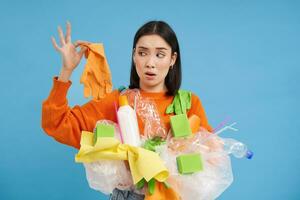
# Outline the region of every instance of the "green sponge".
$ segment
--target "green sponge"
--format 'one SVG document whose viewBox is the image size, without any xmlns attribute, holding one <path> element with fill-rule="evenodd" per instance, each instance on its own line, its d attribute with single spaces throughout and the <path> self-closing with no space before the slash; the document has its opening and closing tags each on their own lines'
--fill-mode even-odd
<svg viewBox="0 0 300 200">
<path fill-rule="evenodd" d="M 177 164 L 178 170 L 180 174 L 190 174 L 195 172 L 202 171 L 203 169 L 203 165 L 202 158 L 200 154 L 184 154 L 186 155 L 181 155 L 176 158 L 177 162 Z"/>
<path fill-rule="evenodd" d="M 102 124 L 98 124 L 96 128 L 95 139 L 94 137 L 95 144 L 96 142 L 98 137 L 114 137 L 114 127 L 111 125 Z"/>
<path fill-rule="evenodd" d="M 186 114 L 181 114 L 172 116 L 171 117 L 170 121 L 173 134 L 174 137 L 184 137 L 188 136 L 192 134 L 192 130 L 191 130 L 189 122 Z"/>
</svg>

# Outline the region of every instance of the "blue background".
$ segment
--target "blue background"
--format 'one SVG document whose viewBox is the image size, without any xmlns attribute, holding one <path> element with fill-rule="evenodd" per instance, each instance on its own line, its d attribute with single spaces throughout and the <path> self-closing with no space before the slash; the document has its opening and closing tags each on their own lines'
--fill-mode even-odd
<svg viewBox="0 0 300 200">
<path fill-rule="evenodd" d="M 107 197 L 89 188 L 83 166 L 74 162 L 76 150 L 56 142 L 45 134 L 41 128 L 41 103 L 47 97 L 52 86 L 52 77 L 59 74 L 61 63 L 60 55 L 54 50 L 50 38 L 53 34 L 58 39 L 57 26 L 61 24 L 65 30 L 65 20 L 70 20 L 73 27 L 73 40 L 79 39 L 104 43 L 107 56 L 113 76 L 113 83 L 115 87 L 129 84 L 130 58 L 133 38 L 136 31 L 146 21 L 155 19 L 168 21 L 177 34 L 181 47 L 183 70 L 183 81 L 182 88 L 191 90 L 199 95 L 206 110 L 210 122 L 214 127 L 228 116 L 238 123 L 239 133 L 227 132 L 222 136 L 235 138 L 247 144 L 256 153 L 253 160 L 231 159 L 235 178 L 233 183 L 219 199 L 223 200 L 234 199 L 300 199 L 300 154 L 299 150 L 300 134 L 299 101 L 300 47 L 300 1 L 243 1 L 239 0 L 213 1 L 187 1 L 183 3 L 172 1 L 39 1 L 1 1 L 0 3 L 0 30 L 1 104 L 0 121 L 1 125 L 0 150 L 0 199 L 107 199 Z M 69 105 L 84 104 L 87 100 L 83 98 L 83 88 L 79 81 L 84 65 L 84 60 L 72 76 L 73 84 L 68 94 Z"/>
</svg>

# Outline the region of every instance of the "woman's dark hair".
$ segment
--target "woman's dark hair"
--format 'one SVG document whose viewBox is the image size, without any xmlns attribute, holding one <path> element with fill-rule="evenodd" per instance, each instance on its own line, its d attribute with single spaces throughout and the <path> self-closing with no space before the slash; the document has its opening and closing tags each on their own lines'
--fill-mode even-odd
<svg viewBox="0 0 300 200">
<path fill-rule="evenodd" d="M 136 47 L 136 44 L 141 37 L 147 35 L 154 35 L 152 34 L 158 35 L 164 39 L 171 47 L 171 55 L 175 52 L 177 53 L 177 58 L 175 63 L 172 70 L 171 67 L 165 79 L 165 84 L 168 90 L 167 93 L 169 95 L 175 95 L 179 89 L 181 84 L 181 66 L 180 51 L 178 41 L 175 33 L 172 29 L 166 22 L 162 21 L 150 21 L 145 24 L 136 32 L 133 43 L 133 49 L 137 48 Z M 129 88 L 131 89 L 136 88 L 140 88 L 139 83 L 139 79 L 140 79 L 136 71 L 135 65 L 132 57 L 131 70 L 130 79 L 130 83 Z"/>
</svg>

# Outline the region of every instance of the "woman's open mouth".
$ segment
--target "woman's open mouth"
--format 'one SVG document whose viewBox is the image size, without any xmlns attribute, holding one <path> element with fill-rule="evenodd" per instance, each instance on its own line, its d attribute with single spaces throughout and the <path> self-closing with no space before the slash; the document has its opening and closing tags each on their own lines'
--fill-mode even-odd
<svg viewBox="0 0 300 200">
<path fill-rule="evenodd" d="M 146 72 L 145 75 L 146 75 L 146 79 L 151 80 L 153 80 L 155 78 L 156 74 L 151 72 Z"/>
</svg>

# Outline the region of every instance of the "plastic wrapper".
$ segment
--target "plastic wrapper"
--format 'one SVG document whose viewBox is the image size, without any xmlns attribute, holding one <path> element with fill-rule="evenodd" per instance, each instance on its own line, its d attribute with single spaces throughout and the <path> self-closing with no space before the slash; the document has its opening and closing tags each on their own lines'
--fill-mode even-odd
<svg viewBox="0 0 300 200">
<path fill-rule="evenodd" d="M 127 96 L 129 104 L 134 108 L 138 116 L 142 121 L 144 125 L 143 136 L 141 140 L 145 145 L 145 140 L 151 139 L 159 137 L 167 141 L 165 144 L 155 147 L 155 151 L 159 154 L 169 171 L 170 175 L 166 182 L 181 196 L 183 200 L 206 200 L 215 199 L 221 195 L 231 184 L 233 180 L 230 156 L 224 151 L 222 138 L 203 129 L 187 138 L 173 138 L 171 132 L 168 133 L 154 102 L 149 99 L 141 97 L 139 90 L 135 89 L 130 90 L 126 90 L 121 94 Z M 132 190 L 135 188 L 129 168 L 124 161 L 114 160 L 101 160 L 91 163 L 84 163 L 87 179 L 90 187 L 103 193 L 109 194 L 116 188 L 123 190 Z M 189 175 L 183 175 L 178 172 L 176 158 L 179 154 L 200 153 L 203 161 L 203 170 Z M 102 120 L 97 122 L 96 127 L 98 123 L 110 124 L 115 127 L 115 135 L 116 139 L 120 140 L 120 132 L 117 124 L 107 120 Z M 145 193 L 139 190 L 138 193 Z"/>
<path fill-rule="evenodd" d="M 125 190 L 129 189 L 133 187 L 133 183 L 130 171 L 128 167 L 126 166 L 125 161 L 119 160 L 98 160 L 100 161 L 89 163 L 84 163 L 85 170 L 88 183 L 91 188 L 99 191 L 105 194 L 110 194 L 114 188 L 119 188 L 117 189 Z M 107 120 L 102 120 L 97 122 L 96 126 L 100 123 L 113 125 L 115 129 L 115 137 L 120 140 L 119 130 L 118 126 L 114 122 Z"/>
<path fill-rule="evenodd" d="M 166 167 L 169 169 L 170 175 L 169 179 L 167 181 L 175 191 L 179 193 L 183 200 L 206 200 L 215 199 L 219 196 L 230 186 L 233 181 L 233 178 L 230 158 L 226 152 L 223 149 L 222 139 L 202 129 L 201 131 L 193 135 L 189 138 L 176 139 L 168 136 L 167 145 L 162 145 L 156 148 L 157 151 L 165 162 Z M 183 175 L 178 172 L 177 167 L 176 157 L 182 154 L 187 154 L 190 153 L 201 153 L 203 164 L 203 170 L 189 175 Z"/>
<path fill-rule="evenodd" d="M 155 151 L 159 154 L 168 170 L 170 175 L 166 182 L 182 197 L 183 200 L 206 200 L 215 199 L 218 197 L 229 187 L 233 180 L 230 157 L 228 155 L 223 149 L 223 142 L 221 138 L 202 129 L 197 133 L 187 138 L 175 138 L 171 136 L 171 132 L 169 133 L 165 143 L 155 147 Z M 84 163 L 87 179 L 90 187 L 105 194 L 109 194 L 116 188 L 123 190 L 133 190 L 135 187 L 132 180 L 131 174 L 124 161 L 114 160 L 101 160 L 91 163 Z M 183 175 L 178 172 L 177 166 L 176 157 L 182 154 L 188 154 L 191 153 L 200 153 L 203 161 L 203 170 L 189 175 Z M 115 137 L 119 140 L 119 129 L 115 123 L 107 120 L 103 120 L 96 123 L 112 124 L 115 128 Z M 135 191 L 143 194 L 145 190 Z"/>
<path fill-rule="evenodd" d="M 161 118 L 154 102 L 147 98 L 142 97 L 138 89 L 129 89 L 131 90 L 126 90 L 121 94 L 127 96 L 130 106 L 131 106 L 136 109 L 135 110 L 138 116 L 142 121 L 144 125 L 144 130 L 140 130 L 146 138 L 150 138 L 157 137 L 166 138 L 168 132 Z"/>
<path fill-rule="evenodd" d="M 112 160 L 102 160 L 104 161 L 99 161 L 91 163 L 84 163 L 84 165 L 86 172 L 86 176 L 90 187 L 103 193 L 108 195 L 112 192 L 114 188 L 117 188 L 122 190 L 129 189 L 133 185 L 130 172 L 127 170 L 124 161 Z"/>
</svg>

